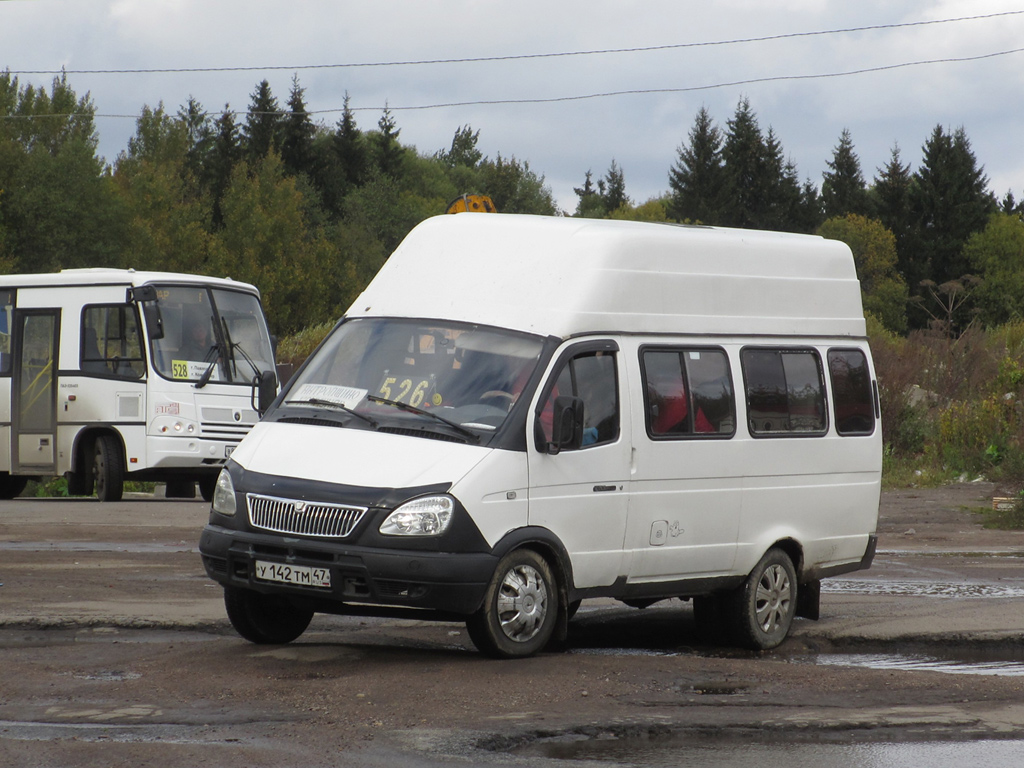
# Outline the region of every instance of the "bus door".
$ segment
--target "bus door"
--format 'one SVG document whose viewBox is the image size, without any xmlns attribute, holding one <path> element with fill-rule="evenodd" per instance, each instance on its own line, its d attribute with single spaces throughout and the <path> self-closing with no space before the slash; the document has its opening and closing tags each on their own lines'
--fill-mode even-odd
<svg viewBox="0 0 1024 768">
<path fill-rule="evenodd" d="M 56 419 L 57 385 L 56 377 L 59 325 L 59 310 L 16 310 L 14 316 L 14 354 L 12 376 L 12 474 L 56 474 Z"/>
</svg>

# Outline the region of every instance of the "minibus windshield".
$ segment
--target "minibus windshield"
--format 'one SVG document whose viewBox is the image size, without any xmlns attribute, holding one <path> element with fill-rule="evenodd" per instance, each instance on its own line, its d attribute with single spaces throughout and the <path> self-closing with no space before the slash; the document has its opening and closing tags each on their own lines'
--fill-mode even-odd
<svg viewBox="0 0 1024 768">
<path fill-rule="evenodd" d="M 346 321 L 334 331 L 287 392 L 285 409 L 332 404 L 378 421 L 390 417 L 403 420 L 412 419 L 489 432 L 499 428 L 525 389 L 540 357 L 544 343 L 537 337 L 491 328 L 436 321 L 372 318 Z"/>
<path fill-rule="evenodd" d="M 232 382 L 250 384 L 257 373 L 274 368 L 272 347 L 263 313 L 258 300 L 253 294 L 198 285 L 157 285 L 157 299 L 163 334 L 158 338 L 150 337 L 154 367 L 164 378 L 192 381 Z"/>
</svg>

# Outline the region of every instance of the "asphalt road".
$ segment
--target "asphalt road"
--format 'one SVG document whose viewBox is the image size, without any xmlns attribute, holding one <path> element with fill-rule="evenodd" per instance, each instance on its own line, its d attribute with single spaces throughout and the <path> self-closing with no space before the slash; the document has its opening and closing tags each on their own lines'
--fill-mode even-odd
<svg viewBox="0 0 1024 768">
<path fill-rule="evenodd" d="M 580 758 L 629 754 L 629 744 L 658 742 L 715 746 L 1024 738 L 1024 532 L 987 532 L 972 509 L 991 503 L 992 486 L 979 484 L 885 494 L 879 528 L 881 548 L 873 570 L 826 583 L 820 621 L 798 620 L 790 639 L 777 651 L 751 655 L 700 643 L 688 603 L 673 601 L 636 611 L 609 600 L 585 602 L 571 626 L 569 650 L 516 661 L 489 661 L 475 652 L 461 624 L 317 617 L 308 632 L 290 646 L 257 647 L 236 637 L 225 618 L 220 588 L 206 579 L 197 552 L 198 534 L 208 515 L 205 503 L 141 497 L 110 505 L 84 500 L 14 500 L 0 505 L 0 766 L 297 766 L 581 765 Z"/>
</svg>

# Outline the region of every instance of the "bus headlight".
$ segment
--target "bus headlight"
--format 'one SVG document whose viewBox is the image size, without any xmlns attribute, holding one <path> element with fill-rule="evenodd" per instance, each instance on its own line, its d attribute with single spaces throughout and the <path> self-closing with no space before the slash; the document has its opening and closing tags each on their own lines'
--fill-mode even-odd
<svg viewBox="0 0 1024 768">
<path fill-rule="evenodd" d="M 381 534 L 396 536 L 433 536 L 443 534 L 448 528 L 452 520 L 454 509 L 454 501 L 450 496 L 439 495 L 418 498 L 401 505 L 390 514 L 381 525 L 379 530 Z"/>
<path fill-rule="evenodd" d="M 213 511 L 226 516 L 233 516 L 236 512 L 236 505 L 235 492 L 230 474 L 225 468 L 219 474 L 214 491 L 212 501 L 212 507 Z"/>
</svg>

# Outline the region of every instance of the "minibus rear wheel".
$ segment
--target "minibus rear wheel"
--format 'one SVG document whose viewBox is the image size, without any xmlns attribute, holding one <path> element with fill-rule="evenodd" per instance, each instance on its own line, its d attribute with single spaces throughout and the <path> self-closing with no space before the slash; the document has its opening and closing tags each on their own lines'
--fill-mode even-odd
<svg viewBox="0 0 1024 768">
<path fill-rule="evenodd" d="M 494 658 L 520 658 L 530 656 L 542 650 L 550 640 L 555 628 L 558 611 L 558 588 L 549 564 L 539 553 L 526 549 L 517 549 L 505 555 L 499 562 L 486 591 L 482 607 L 467 620 L 467 630 L 472 641 L 481 652 Z"/>
<path fill-rule="evenodd" d="M 228 617 L 232 625 L 241 637 L 256 644 L 286 644 L 298 638 L 308 627 L 313 617 L 313 611 L 296 607 L 288 598 L 277 595 L 267 595 L 250 590 L 232 587 L 224 587 L 225 605 Z"/>
<path fill-rule="evenodd" d="M 796 611 L 797 595 L 797 584 L 794 566 L 790 557 L 782 549 L 772 548 L 762 558 L 751 572 L 744 583 L 732 594 L 730 617 L 733 622 L 733 639 L 739 646 L 755 650 L 766 650 L 780 645 L 788 634 Z"/>
</svg>

